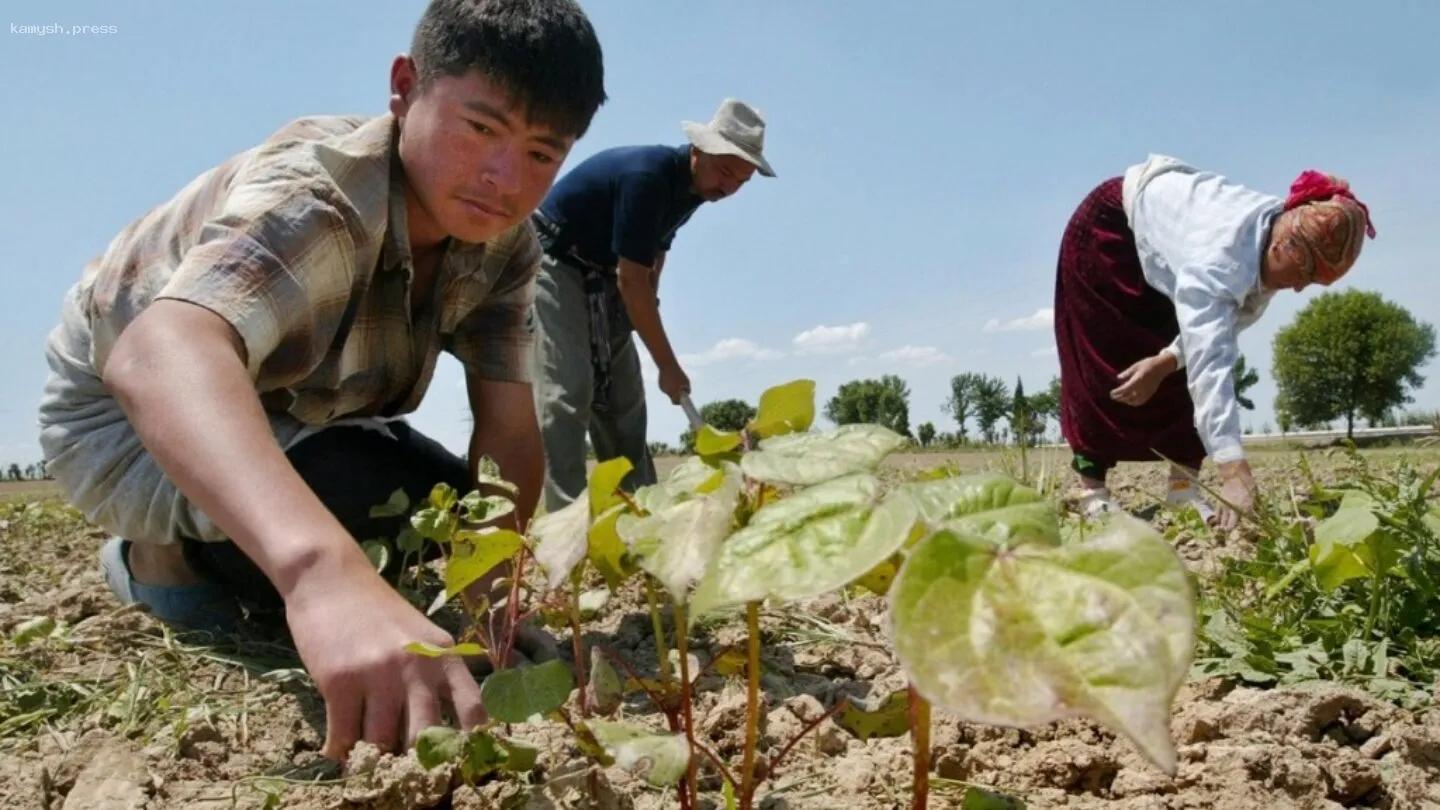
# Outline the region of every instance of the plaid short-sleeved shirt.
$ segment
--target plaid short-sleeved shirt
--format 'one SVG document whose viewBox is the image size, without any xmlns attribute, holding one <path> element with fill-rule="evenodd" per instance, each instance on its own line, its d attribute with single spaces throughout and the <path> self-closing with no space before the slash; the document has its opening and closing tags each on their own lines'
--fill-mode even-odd
<svg viewBox="0 0 1440 810">
<path fill-rule="evenodd" d="M 237 330 L 247 351 L 249 371 L 268 411 L 287 413 L 306 424 L 322 424 L 344 417 L 401 415 L 417 408 L 429 383 L 439 351 L 450 351 L 471 371 L 489 380 L 529 382 L 531 284 L 541 253 L 527 221 L 484 244 L 450 243 L 438 268 L 432 298 L 412 314 L 410 304 L 412 268 L 406 220 L 403 170 L 395 147 L 396 123 L 390 114 L 377 117 L 341 116 L 298 118 L 255 147 L 234 156 L 195 179 L 170 200 L 132 223 L 87 267 L 73 295 L 91 332 L 89 365 L 97 377 L 121 331 L 152 301 L 165 298 L 189 301 L 219 314 Z"/>
</svg>

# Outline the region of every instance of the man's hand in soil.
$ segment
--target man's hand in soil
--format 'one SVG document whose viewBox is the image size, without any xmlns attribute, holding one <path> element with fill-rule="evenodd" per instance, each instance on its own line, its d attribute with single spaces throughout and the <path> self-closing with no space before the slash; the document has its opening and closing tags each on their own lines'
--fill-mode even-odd
<svg viewBox="0 0 1440 810">
<path fill-rule="evenodd" d="M 178 301 L 156 300 L 121 333 L 102 373 L 139 437 L 169 478 L 251 558 L 282 595 L 299 655 L 326 699 L 328 726 L 325 755 L 343 759 L 358 738 L 389 749 L 439 720 L 438 700 L 449 700 L 466 726 L 482 721 L 478 686 L 459 661 L 421 657 L 402 649 L 413 640 L 445 645 L 449 637 L 411 606 L 378 575 L 355 541 L 304 482 L 276 442 L 246 368 L 246 346 L 229 324 L 205 308 Z"/>
<path fill-rule="evenodd" d="M 356 741 L 364 740 L 387 752 L 410 746 L 425 727 L 442 724 L 442 701 L 451 705 L 462 728 L 471 728 L 485 721 L 478 684 L 459 658 L 453 656 L 427 657 L 404 650 L 405 645 L 417 641 L 439 646 L 453 646 L 454 638 L 422 615 L 373 571 L 362 554 L 359 560 L 348 559 L 310 570 L 287 598 L 287 621 L 306 668 L 326 702 L 327 732 L 323 755 L 342 761 Z"/>
</svg>

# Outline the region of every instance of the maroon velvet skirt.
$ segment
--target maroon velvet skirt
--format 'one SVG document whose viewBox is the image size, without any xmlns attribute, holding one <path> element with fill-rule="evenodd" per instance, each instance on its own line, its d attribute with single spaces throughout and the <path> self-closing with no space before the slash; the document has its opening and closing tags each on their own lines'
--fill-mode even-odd
<svg viewBox="0 0 1440 810">
<path fill-rule="evenodd" d="M 1161 455 L 1184 465 L 1198 468 L 1206 453 L 1194 425 L 1194 409 L 1183 370 L 1169 375 L 1148 402 L 1138 408 L 1111 400 L 1110 392 L 1121 384 L 1117 375 L 1135 362 L 1159 352 L 1175 338 L 1179 330 L 1172 301 L 1145 281 L 1133 236 L 1122 206 L 1122 178 L 1116 177 L 1099 184 L 1077 207 L 1064 232 L 1057 263 L 1054 328 L 1061 370 L 1061 431 L 1073 451 L 1096 461 L 1159 461 Z"/>
</svg>

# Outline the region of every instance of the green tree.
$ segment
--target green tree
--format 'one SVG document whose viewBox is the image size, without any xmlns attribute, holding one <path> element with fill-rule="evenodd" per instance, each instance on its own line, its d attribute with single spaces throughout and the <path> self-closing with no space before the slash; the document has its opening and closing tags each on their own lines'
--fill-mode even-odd
<svg viewBox="0 0 1440 810">
<path fill-rule="evenodd" d="M 1287 416 L 1299 425 L 1322 424 L 1338 418 L 1345 418 L 1347 435 L 1352 437 L 1356 417 L 1378 420 L 1391 410 L 1413 401 L 1408 391 L 1424 384 L 1418 370 L 1436 354 L 1434 326 L 1417 320 L 1402 306 L 1389 302 L 1375 292 L 1349 290 L 1321 293 L 1296 315 L 1294 320 L 1276 333 L 1273 343 L 1273 376 Z"/>
<path fill-rule="evenodd" d="M 1234 390 L 1238 403 L 1243 408 L 1247 410 L 1254 410 L 1254 402 L 1244 395 L 1251 388 L 1258 383 L 1259 379 L 1257 370 L 1248 367 L 1245 356 L 1241 354 L 1237 358 L 1232 370 Z"/>
<path fill-rule="evenodd" d="M 1054 419 L 1058 421 L 1060 405 L 1060 382 L 1057 375 L 1051 381 L 1047 389 L 1036 393 L 1028 398 L 1032 421 L 1030 427 L 1032 440 L 1038 442 L 1039 437 L 1043 436 L 1048 419 Z"/>
<path fill-rule="evenodd" d="M 988 375 L 977 375 L 973 391 L 976 421 L 986 443 L 994 444 L 997 438 L 995 427 L 1011 408 L 1011 399 L 1008 387 L 1000 377 Z"/>
<path fill-rule="evenodd" d="M 708 402 L 699 408 L 700 415 L 705 423 L 719 431 L 738 431 L 744 428 L 756 414 L 756 409 L 743 400 L 733 398 Z M 694 431 L 688 429 L 680 435 L 679 443 L 685 454 L 694 453 Z"/>
<path fill-rule="evenodd" d="M 933 423 L 927 421 L 921 424 L 917 428 L 917 437 L 922 447 L 929 447 L 936 437 L 936 429 Z"/>
<path fill-rule="evenodd" d="M 977 385 L 982 375 L 966 372 L 952 377 L 951 384 L 951 394 L 942 405 L 942 412 L 951 415 L 958 424 L 958 433 L 960 444 L 964 442 L 967 429 L 966 422 L 974 411 Z"/>
<path fill-rule="evenodd" d="M 872 423 L 879 424 L 907 437 L 911 436 L 908 418 L 908 409 L 910 392 L 907 384 L 896 375 L 885 375 L 878 379 L 868 379 L 851 381 L 843 384 L 825 406 L 824 413 L 828 419 L 838 425 L 862 423 Z"/>
<path fill-rule="evenodd" d="M 1023 380 L 1017 376 L 1017 380 L 1011 400 L 1011 406 L 1007 418 L 1010 427 L 1010 431 L 1017 445 L 1028 445 L 1033 432 L 1032 424 L 1034 420 L 1031 410 L 1031 403 L 1024 393 Z"/>
</svg>

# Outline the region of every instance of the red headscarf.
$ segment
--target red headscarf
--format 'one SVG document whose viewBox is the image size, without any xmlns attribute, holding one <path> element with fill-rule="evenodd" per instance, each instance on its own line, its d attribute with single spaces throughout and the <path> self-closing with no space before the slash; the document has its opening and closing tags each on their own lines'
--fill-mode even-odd
<svg viewBox="0 0 1440 810">
<path fill-rule="evenodd" d="M 1359 206 L 1365 217 L 1367 236 L 1373 240 L 1376 236 L 1376 231 L 1371 223 L 1367 206 L 1358 200 L 1350 190 L 1348 181 L 1311 169 L 1301 173 L 1292 184 L 1289 195 L 1284 204 L 1284 209 L 1288 210 L 1310 202 L 1327 200 L 1337 196 L 1349 199 Z"/>
<path fill-rule="evenodd" d="M 1314 280 L 1329 284 L 1346 274 L 1358 259 L 1363 241 L 1362 232 L 1372 240 L 1376 235 L 1367 207 L 1355 197 L 1344 180 L 1315 170 L 1306 170 L 1297 177 L 1284 204 L 1285 211 L 1295 210 L 1299 217 L 1295 222 L 1295 234 L 1309 246 Z"/>
</svg>

